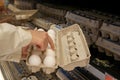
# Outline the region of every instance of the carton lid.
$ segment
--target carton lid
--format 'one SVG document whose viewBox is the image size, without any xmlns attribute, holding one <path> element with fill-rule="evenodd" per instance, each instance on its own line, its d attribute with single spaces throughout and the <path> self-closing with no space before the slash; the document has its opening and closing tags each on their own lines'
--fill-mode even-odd
<svg viewBox="0 0 120 80">
<path fill-rule="evenodd" d="M 77 24 L 73 24 L 75 25 L 72 25 L 68 27 L 61 29 L 63 30 L 57 31 L 56 40 L 56 48 L 57 60 L 58 66 L 59 66 L 66 70 L 71 70 L 78 66 L 83 67 L 84 67 L 89 63 L 90 57 L 91 56 L 89 51 L 88 46 L 82 31 L 80 28 L 81 27 Z"/>
</svg>

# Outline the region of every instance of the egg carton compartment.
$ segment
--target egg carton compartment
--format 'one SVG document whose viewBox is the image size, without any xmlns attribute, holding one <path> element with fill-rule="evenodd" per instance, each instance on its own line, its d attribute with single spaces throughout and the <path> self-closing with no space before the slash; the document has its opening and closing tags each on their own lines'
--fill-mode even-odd
<svg viewBox="0 0 120 80">
<path fill-rule="evenodd" d="M 119 42 L 120 31 L 120 27 L 115 25 L 103 23 L 103 24 L 100 30 L 102 34 L 102 37 L 108 38 L 108 37 L 113 41 L 118 41 Z M 108 30 L 108 28 L 109 28 L 109 29 Z"/>
<path fill-rule="evenodd" d="M 108 39 L 110 38 L 110 34 L 108 32 L 102 31 L 101 30 L 102 37 Z"/>
<path fill-rule="evenodd" d="M 57 49 L 56 47 L 56 53 L 58 57 L 57 57 L 57 61 L 59 62 L 58 64 L 59 66 L 64 68 L 66 70 L 71 70 L 78 66 L 83 67 L 84 67 L 89 63 L 90 57 L 91 56 L 89 51 L 88 46 L 87 44 L 84 36 L 82 30 L 81 30 L 79 25 L 77 24 L 73 24 L 75 25 L 72 25 L 57 32 L 57 36 L 56 40 L 57 39 L 56 45 Z"/>
<path fill-rule="evenodd" d="M 119 42 L 119 38 L 120 34 L 119 36 L 106 31 L 101 31 L 103 39 L 104 38 L 109 39 L 113 41 Z"/>
<path fill-rule="evenodd" d="M 106 53 L 106 55 L 113 55 L 115 59 L 118 59 L 116 55 L 120 56 L 120 45 L 113 42 L 109 40 L 101 38 L 100 36 L 96 42 L 96 45 L 104 49 Z"/>
<path fill-rule="evenodd" d="M 120 40 L 119 41 L 119 36 L 113 35 L 115 34 L 111 34 L 110 37 L 112 41 L 114 41 L 119 42 Z"/>
<path fill-rule="evenodd" d="M 42 68 L 42 71 L 47 74 L 51 74 L 51 73 L 55 72 L 56 69 L 55 68 L 51 68 L 45 67 L 47 68 Z"/>
</svg>

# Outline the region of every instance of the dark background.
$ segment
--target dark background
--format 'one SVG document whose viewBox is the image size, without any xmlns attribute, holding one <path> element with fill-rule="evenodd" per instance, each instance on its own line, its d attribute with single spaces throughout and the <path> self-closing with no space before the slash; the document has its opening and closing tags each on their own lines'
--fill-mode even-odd
<svg viewBox="0 0 120 80">
<path fill-rule="evenodd" d="M 64 6 L 68 6 L 78 8 L 76 9 L 82 8 L 86 8 L 91 10 L 95 9 L 94 10 L 102 11 L 100 12 L 110 13 L 111 14 L 120 16 L 120 5 L 118 0 L 36 0 L 39 2 L 45 2 L 58 6 L 59 5 Z"/>
</svg>

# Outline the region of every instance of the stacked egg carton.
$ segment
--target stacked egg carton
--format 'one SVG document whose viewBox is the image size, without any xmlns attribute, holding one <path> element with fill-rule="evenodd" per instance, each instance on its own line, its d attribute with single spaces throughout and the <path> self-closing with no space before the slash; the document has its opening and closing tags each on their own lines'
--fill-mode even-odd
<svg viewBox="0 0 120 80">
<path fill-rule="evenodd" d="M 75 13 L 71 12 L 68 11 L 65 17 L 66 17 L 67 23 L 68 25 L 76 23 L 79 24 L 82 29 L 87 41 L 88 45 L 90 46 L 91 45 L 97 40 L 99 29 L 100 25 L 99 27 L 99 21 L 95 20 L 85 17 L 79 15 Z"/>
<path fill-rule="evenodd" d="M 111 24 L 103 23 L 103 24 L 100 30 L 101 34 L 101 38 L 100 36 L 96 42 L 97 47 L 98 45 L 98 50 L 101 52 L 105 52 L 106 54 L 106 55 L 110 56 L 114 56 L 115 61 L 116 60 L 120 60 L 120 26 L 119 25 Z"/>
<path fill-rule="evenodd" d="M 54 59 L 55 57 L 55 62 L 53 61 L 48 61 L 48 63 L 45 63 L 45 59 L 49 54 L 49 56 L 52 55 L 53 52 L 49 51 L 48 52 L 46 50 L 45 54 L 44 52 L 40 53 L 39 51 L 41 58 L 41 64 L 36 66 L 31 65 L 29 61 L 31 55 L 28 56 L 26 63 L 33 72 L 39 71 L 41 68 L 45 73 L 49 74 L 55 71 L 58 67 L 59 66 L 66 70 L 68 70 L 68 71 L 73 69 L 78 66 L 81 67 L 85 67 L 89 63 L 90 57 L 90 53 L 84 36 L 81 29 L 80 29 L 79 25 L 75 24 L 73 25 L 72 25 L 61 30 L 57 31 L 55 31 L 55 40 L 53 40 L 53 41 L 55 45 L 55 49 L 54 53 L 55 51 Z M 56 63 L 52 66 L 49 66 L 50 63 L 51 65 L 51 62 Z M 48 54 L 46 57 L 46 52 Z"/>
<path fill-rule="evenodd" d="M 40 4 L 36 4 L 38 5 L 36 6 L 38 10 L 39 8 L 40 12 L 40 14 L 41 12 L 44 16 L 53 18 L 59 20 L 59 22 L 64 23 L 65 22 L 65 18 L 66 10 L 53 8 L 52 7 Z"/>
</svg>

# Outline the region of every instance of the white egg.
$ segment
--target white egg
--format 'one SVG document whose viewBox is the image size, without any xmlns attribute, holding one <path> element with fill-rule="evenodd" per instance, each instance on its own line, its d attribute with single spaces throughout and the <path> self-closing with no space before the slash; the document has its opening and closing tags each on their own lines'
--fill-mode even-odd
<svg viewBox="0 0 120 80">
<path fill-rule="evenodd" d="M 53 42 L 54 44 L 55 42 L 55 35 L 49 34 L 48 34 L 52 40 Z"/>
<path fill-rule="evenodd" d="M 50 34 L 55 35 L 55 31 L 53 29 L 49 29 L 47 32 L 49 33 L 47 34 Z"/>
<path fill-rule="evenodd" d="M 54 67 L 56 62 L 55 59 L 55 57 L 50 56 L 46 56 L 43 62 L 46 67 Z"/>
<path fill-rule="evenodd" d="M 39 66 L 41 63 L 41 59 L 38 55 L 34 55 L 34 54 L 30 56 L 29 59 L 29 64 L 33 66 Z"/>
<path fill-rule="evenodd" d="M 39 31 L 43 31 L 45 30 L 41 28 L 39 29 L 37 30 Z"/>
<path fill-rule="evenodd" d="M 55 57 L 55 51 L 54 51 L 51 49 L 47 48 L 45 52 L 46 57 L 47 56 L 51 56 Z"/>
</svg>

